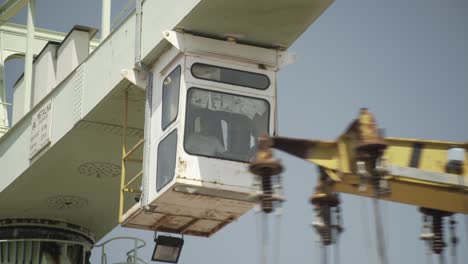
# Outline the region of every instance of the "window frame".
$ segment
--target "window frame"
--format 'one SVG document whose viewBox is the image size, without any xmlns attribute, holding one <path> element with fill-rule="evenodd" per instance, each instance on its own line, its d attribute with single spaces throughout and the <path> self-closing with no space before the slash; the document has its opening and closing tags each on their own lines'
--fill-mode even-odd
<svg viewBox="0 0 468 264">
<path fill-rule="evenodd" d="M 216 65 L 200 62 L 196 62 L 191 65 L 190 70 L 192 76 L 196 79 L 198 79 L 208 81 L 225 84 L 241 87 L 251 88 L 257 90 L 261 90 L 263 91 L 268 89 L 271 85 L 271 81 L 268 75 L 261 73 L 254 72 L 230 68 Z M 252 86 L 246 85 L 241 85 L 238 83 L 227 82 L 223 81 L 206 78 L 200 77 L 195 75 L 192 69 L 198 65 L 201 65 L 222 69 L 230 70 L 243 73 L 253 74 L 265 77 L 268 82 L 266 87 L 263 88 L 259 87 Z"/>
<path fill-rule="evenodd" d="M 175 128 L 159 141 L 157 149 L 157 156 L 156 177 L 156 192 L 158 192 L 168 185 L 174 178 L 176 173 L 177 165 L 177 156 L 179 136 L 177 129 L 178 128 Z M 174 167 L 174 171 L 172 176 L 170 180 L 163 185 L 158 188 L 158 184 L 160 163 L 159 161 L 160 155 L 160 148 L 163 142 L 167 139 L 174 134 L 175 132 L 175 148 Z"/>
<path fill-rule="evenodd" d="M 165 130 L 173 124 L 177 119 L 179 115 L 180 94 L 181 90 L 182 78 L 182 68 L 180 64 L 178 64 L 170 73 L 165 76 L 162 82 L 161 101 L 161 107 L 162 105 L 161 112 L 161 130 L 163 131 Z M 164 81 L 172 74 L 178 70 L 180 71 L 179 78 L 179 83 L 177 99 L 177 104 L 176 102 L 177 108 L 176 114 L 174 117 L 165 127 L 163 123 L 163 119 L 164 105 L 165 105 L 164 100 Z"/>
<path fill-rule="evenodd" d="M 182 145 L 184 152 L 190 155 L 194 156 L 201 157 L 231 161 L 243 163 L 250 163 L 250 161 L 246 161 L 237 159 L 233 159 L 224 157 L 204 155 L 190 152 L 186 150 L 185 144 L 187 135 L 186 130 L 188 115 L 187 111 L 189 108 L 189 94 L 192 89 L 202 90 L 203 91 L 214 92 L 236 96 L 239 96 L 251 99 L 260 100 L 266 102 L 266 106 L 268 107 L 268 111 L 267 120 L 268 121 L 266 134 L 270 135 L 271 115 L 271 105 L 269 101 L 265 98 L 261 98 L 242 94 L 238 94 L 222 91 L 203 88 L 195 86 L 190 86 L 187 90 L 185 95 L 186 99 L 185 113 L 184 130 L 183 140 Z"/>
</svg>

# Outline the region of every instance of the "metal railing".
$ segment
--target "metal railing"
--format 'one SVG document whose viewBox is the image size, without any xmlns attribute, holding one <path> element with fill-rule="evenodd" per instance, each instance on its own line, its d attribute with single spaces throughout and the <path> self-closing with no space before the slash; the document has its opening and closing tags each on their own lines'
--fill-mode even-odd
<svg viewBox="0 0 468 264">
<path fill-rule="evenodd" d="M 105 241 L 99 244 L 95 245 L 95 249 L 101 247 L 101 264 L 108 264 L 107 255 L 105 251 L 105 249 L 106 245 L 113 241 L 118 240 L 133 240 L 134 242 L 134 247 L 130 251 L 126 252 L 126 256 L 127 256 L 126 262 L 119 262 L 122 263 L 130 263 L 135 264 L 142 263 L 147 264 L 149 263 L 145 261 L 139 257 L 138 256 L 138 250 L 146 246 L 146 242 L 140 238 L 130 237 L 120 236 L 122 237 L 115 237 Z"/>
</svg>

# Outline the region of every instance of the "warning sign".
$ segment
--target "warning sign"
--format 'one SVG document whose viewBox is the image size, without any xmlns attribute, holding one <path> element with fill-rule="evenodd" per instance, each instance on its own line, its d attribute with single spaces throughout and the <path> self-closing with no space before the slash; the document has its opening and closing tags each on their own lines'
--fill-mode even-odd
<svg viewBox="0 0 468 264">
<path fill-rule="evenodd" d="M 49 101 L 39 109 L 32 117 L 31 127 L 30 150 L 30 154 L 29 159 L 31 159 L 38 153 L 46 146 L 50 143 L 50 138 L 52 101 Z"/>
</svg>

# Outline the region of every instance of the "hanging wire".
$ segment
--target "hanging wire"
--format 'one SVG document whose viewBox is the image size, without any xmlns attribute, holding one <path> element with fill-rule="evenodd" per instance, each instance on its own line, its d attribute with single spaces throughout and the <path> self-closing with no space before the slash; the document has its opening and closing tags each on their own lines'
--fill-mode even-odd
<svg viewBox="0 0 468 264">
<path fill-rule="evenodd" d="M 364 241 L 365 247 L 365 248 L 370 249 L 372 248 L 373 244 L 371 244 L 371 235 L 370 226 L 368 220 L 369 219 L 368 208 L 366 204 L 367 199 L 363 198 L 364 197 L 359 197 L 360 201 L 360 214 L 362 217 L 362 221 L 360 221 L 362 226 L 362 230 L 364 234 L 362 237 Z M 369 252 L 375 252 L 370 250 L 368 252 L 367 250 L 368 263 L 374 263 L 373 258 Z"/>
<path fill-rule="evenodd" d="M 382 220 L 383 226 L 388 228 L 389 230 L 389 226 L 387 221 L 388 217 L 388 206 L 389 202 L 384 200 L 381 200 L 383 212 L 383 218 Z M 390 236 L 391 232 L 387 232 L 385 235 L 385 239 L 386 251 L 389 252 L 391 243 L 390 242 Z"/>
<path fill-rule="evenodd" d="M 464 219 L 465 236 L 464 234 L 465 237 L 465 243 L 467 243 L 468 245 L 468 214 L 466 214 L 462 216 Z M 464 253 L 468 255 L 468 254 L 465 250 Z M 467 204 L 466 206 L 468 206 Z M 463 259 L 463 256 L 462 257 Z"/>
<path fill-rule="evenodd" d="M 321 241 L 318 235 L 317 237 L 314 242 L 315 242 L 314 245 L 314 256 L 317 256 L 318 260 L 318 263 L 322 263 L 322 258 L 320 249 Z"/>
<path fill-rule="evenodd" d="M 377 246 L 380 263 L 384 264 L 388 264 L 388 259 L 386 253 L 386 249 L 385 236 L 382 224 L 381 216 L 380 211 L 379 200 L 376 198 L 374 198 L 373 201 L 374 216 L 376 229 L 376 236 Z"/>
<path fill-rule="evenodd" d="M 334 264 L 340 264 L 340 259 L 339 242 L 339 236 L 337 233 L 335 236 L 335 244 L 333 249 L 334 255 Z"/>
<path fill-rule="evenodd" d="M 327 248 L 328 247 L 324 245 L 323 241 L 321 241 L 321 245 L 322 257 L 322 264 L 328 264 Z"/>
<path fill-rule="evenodd" d="M 468 243 L 468 214 L 464 214 L 462 217 L 464 218 L 464 227 L 465 231 L 464 235 L 466 243 Z M 468 212 L 468 203 L 466 203 L 463 197 L 464 197 L 465 192 L 466 191 L 462 188 L 459 189 L 461 200 L 461 202 L 464 206 L 465 210 L 467 210 Z M 458 171 L 458 182 L 460 186 L 465 186 L 465 178 L 463 175 L 463 169 L 460 171 Z M 463 163 L 461 163 L 461 166 L 463 166 Z"/>
<path fill-rule="evenodd" d="M 433 264 L 432 250 L 431 243 L 431 242 L 427 240 L 428 241 L 425 241 L 426 246 L 426 250 L 427 264 Z"/>
<path fill-rule="evenodd" d="M 464 227 L 465 231 L 464 235 L 465 239 L 464 239 L 467 244 L 468 242 L 468 214 L 465 214 L 462 216 L 464 220 Z M 463 186 L 465 185 L 465 181 L 464 176 L 460 176 L 458 177 L 459 181 L 459 183 L 462 187 Z M 468 203 L 467 203 L 461 198 L 462 200 L 462 204 L 464 204 L 465 210 L 468 210 Z M 460 188 L 460 193 L 464 194 L 464 191 L 461 189 Z M 460 197 L 464 197 L 462 196 L 461 196 Z"/>
<path fill-rule="evenodd" d="M 445 264 L 445 261 L 444 252 L 441 252 L 439 255 L 439 264 Z"/>
<path fill-rule="evenodd" d="M 429 225 L 429 221 L 430 217 L 429 215 L 423 214 L 422 216 L 422 220 L 423 224 L 421 227 L 421 232 L 420 239 L 423 240 L 425 248 L 426 262 L 427 264 L 431 264 L 433 263 L 432 254 L 432 242 L 433 236 L 432 225 Z"/>
<path fill-rule="evenodd" d="M 262 264 L 267 264 L 267 250 L 266 246 L 267 240 L 266 234 L 267 236 L 267 230 L 265 230 L 266 225 L 267 227 L 266 220 L 266 214 L 262 212 L 260 208 L 258 206 L 255 208 L 256 212 L 256 224 L 257 242 L 260 250 L 259 257 L 259 263 Z"/>
<path fill-rule="evenodd" d="M 274 224 L 274 229 L 275 235 L 274 233 L 273 259 L 273 263 L 275 264 L 279 264 L 281 255 L 280 256 L 281 250 L 281 241 L 282 219 L 283 212 L 281 204 L 282 205 L 283 204 L 279 200 L 276 204 Z M 277 195 L 282 197 L 284 194 L 282 186 L 282 178 L 279 174 L 276 178 L 275 191 Z"/>
<path fill-rule="evenodd" d="M 274 254 L 273 259 L 274 257 L 273 262 L 274 264 L 278 264 L 280 263 L 281 239 L 282 216 L 282 207 L 277 207 L 275 213 L 275 225 L 274 223 L 275 230 L 273 254 Z"/>
<path fill-rule="evenodd" d="M 267 214 L 263 212 L 260 208 L 258 208 L 256 214 L 257 235 L 257 239 L 260 251 L 259 258 L 261 264 L 267 264 L 268 260 L 268 238 L 269 240 L 268 233 L 268 221 Z"/>
<path fill-rule="evenodd" d="M 262 221 L 262 233 L 263 231 L 262 238 L 262 249 L 264 264 L 267 264 L 268 262 L 268 239 L 269 241 L 268 232 L 269 228 L 268 227 L 268 221 L 267 214 L 265 213 L 261 213 Z"/>
<path fill-rule="evenodd" d="M 456 236 L 456 232 L 455 230 L 456 226 L 456 222 L 454 215 L 450 216 L 449 224 L 451 225 L 449 226 L 450 232 L 450 236 L 451 254 L 452 262 L 453 264 L 457 264 L 458 262 L 457 253 L 456 248 L 458 243 L 458 239 Z"/>
</svg>

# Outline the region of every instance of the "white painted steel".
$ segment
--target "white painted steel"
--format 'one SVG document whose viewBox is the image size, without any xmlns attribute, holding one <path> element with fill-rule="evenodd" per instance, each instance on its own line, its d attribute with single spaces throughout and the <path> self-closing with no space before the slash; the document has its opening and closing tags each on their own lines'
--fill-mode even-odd
<svg viewBox="0 0 468 264">
<path fill-rule="evenodd" d="M 280 52 L 276 50 L 238 44 L 234 42 L 224 41 L 199 37 L 188 34 L 184 34 L 173 31 L 164 31 L 163 34 L 164 38 L 168 40 L 173 46 L 182 52 L 205 55 L 212 57 L 232 58 L 242 62 L 251 63 L 263 64 L 277 68 L 279 63 L 278 62 Z"/>
<path fill-rule="evenodd" d="M 48 43 L 41 53 L 37 56 L 33 65 L 33 78 L 32 99 L 33 107 L 39 103 L 56 85 L 56 64 L 57 50 L 58 44 Z"/>
<path fill-rule="evenodd" d="M 89 48 L 90 32 L 74 29 L 61 44 L 57 51 L 57 57 L 56 66 L 57 70 L 56 75 L 56 82 L 59 83 L 63 80 L 79 65 L 88 57 L 89 53 Z"/>
<path fill-rule="evenodd" d="M 9 126 L 8 115 L 7 110 L 6 93 L 4 79 L 4 59 L 3 52 L 1 52 L 3 49 L 3 32 L 0 31 L 0 137 L 8 130 Z"/>
<path fill-rule="evenodd" d="M 101 24 L 101 41 L 105 39 L 110 33 L 111 23 L 111 0 L 102 0 L 102 5 Z"/>
<path fill-rule="evenodd" d="M 16 124 L 0 139 L 0 166 L 3 170 L 0 182 L 2 217 L 46 218 L 59 218 L 90 229 L 98 239 L 117 225 L 119 178 L 103 178 L 81 175 L 78 169 L 81 165 L 91 163 L 119 164 L 123 99 L 122 90 L 128 88 L 131 95 L 129 117 L 130 144 L 137 141 L 143 128 L 144 93 L 121 76 L 121 69 L 133 69 L 135 62 L 135 37 L 136 19 L 133 13 L 115 30 L 83 61 L 57 82 L 56 86 L 28 112 L 17 116 Z M 239 1 L 181 0 L 177 1 L 144 1 L 141 32 L 141 60 L 146 65 L 153 65 L 155 90 L 160 87 L 162 78 L 173 66 L 172 62 L 183 62 L 186 67 L 188 57 L 184 57 L 165 40 L 161 32 L 191 25 L 198 29 L 218 16 L 219 10 L 228 10 L 231 4 L 239 5 Z M 272 19 L 259 15 L 254 17 L 255 23 L 261 23 L 264 33 L 253 37 L 251 24 L 243 27 L 242 9 L 233 11 L 236 15 L 220 24 L 213 36 L 220 37 L 234 26 L 245 34 L 247 42 L 255 46 L 263 46 L 266 42 L 273 46 L 277 43 L 290 43 L 332 2 L 328 0 L 317 6 L 318 0 L 293 0 L 294 5 L 305 4 L 299 16 L 295 9 L 286 9 L 282 20 L 293 18 L 309 22 L 300 24 L 288 23 L 288 29 L 295 34 L 285 34 L 281 31 L 274 31 L 275 25 L 268 22 Z M 238 68 L 256 71 L 265 66 L 265 71 L 276 74 L 279 52 L 266 49 L 262 51 L 254 47 L 250 49 L 238 44 L 219 42 L 230 48 L 225 50 L 212 42 L 207 49 L 185 53 L 189 56 L 200 57 L 220 63 L 234 64 Z M 179 184 L 196 186 L 202 184 L 201 180 L 211 180 L 219 178 L 218 170 L 227 168 L 232 171 L 221 183 L 202 183 L 207 189 L 229 190 L 246 194 L 251 180 L 244 176 L 236 179 L 234 174 L 246 172 L 246 166 L 233 162 L 222 165 L 214 161 L 184 154 L 180 148 L 179 154 L 193 165 L 185 173 L 190 179 L 176 178 Z M 30 148 L 31 118 L 50 99 L 53 103 L 50 144 L 31 160 L 27 159 Z M 222 199 L 219 203 L 200 199 L 194 214 L 203 213 L 207 206 L 212 210 L 223 207 L 236 209 L 234 213 L 218 212 L 217 220 L 207 219 L 195 224 L 195 229 L 212 230 L 219 226 L 219 221 L 230 221 L 251 208 L 251 202 Z M 58 194 L 76 197 L 83 207 L 58 211 L 47 203 L 51 197 Z M 241 94 L 260 96 L 261 92 L 226 86 L 213 86 L 193 80 L 202 87 L 222 91 L 236 91 Z M 164 199 L 170 202 L 174 198 L 179 204 L 170 210 L 176 212 L 180 205 L 189 201 L 188 196 L 171 190 Z M 274 127 L 274 99 L 274 92 L 266 90 L 264 95 L 271 104 L 270 128 Z M 274 0 L 269 3 L 276 7 L 290 5 L 292 1 Z M 179 109 L 180 116 L 174 125 L 183 128 L 183 110 Z M 187 216 L 174 219 L 173 227 L 187 221 Z M 181 106 L 185 103 L 186 83 L 180 96 Z M 204 166 L 211 166 L 207 174 L 195 171 Z M 230 50 L 238 48 L 243 55 L 229 54 Z M 155 221 L 154 216 L 139 214 L 148 221 Z M 253 2 L 252 13 L 263 8 Z M 133 196 L 125 200 L 127 205 L 132 205 Z M 216 12 L 209 11 L 221 4 L 227 8 L 215 8 Z M 265 59 L 257 55 L 257 51 L 266 54 Z M 153 100 L 155 112 L 160 106 Z M 148 186 L 149 191 L 154 186 L 150 179 Z M 25 37 L 11 38 L 19 41 Z M 15 53 L 8 50 L 8 56 Z M 154 198 L 159 198 L 153 190 Z M 128 170 L 137 170 L 136 166 Z"/>
<path fill-rule="evenodd" d="M 33 53 L 33 45 L 35 31 L 36 7 L 35 8 L 36 3 L 35 0 L 28 0 L 27 24 L 26 50 L 25 56 L 24 85 L 25 92 L 24 90 L 23 111 L 25 114 L 30 110 L 31 106 L 32 77 Z"/>
<path fill-rule="evenodd" d="M 53 209 L 41 206 L 42 201 L 57 191 L 52 183 L 44 187 L 50 191 L 44 192 L 25 186 L 12 185 L 13 181 L 21 176 L 30 179 L 41 179 L 49 183 L 60 182 L 63 177 L 73 177 L 69 181 L 76 182 L 73 187 L 66 184 L 61 185 L 60 193 L 69 193 L 78 188 L 89 188 L 88 192 L 79 192 L 84 196 L 93 201 L 94 206 L 78 211 L 62 212 L 60 217 L 71 222 L 89 228 L 100 238 L 117 224 L 117 185 L 103 182 L 87 185 L 88 181 L 80 180 L 82 176 L 71 176 L 77 174 L 76 159 L 82 162 L 97 160 L 117 162 L 120 157 L 118 147 L 121 141 L 120 135 L 111 135 L 92 129 L 100 129 L 108 124 L 120 126 L 122 113 L 112 108 L 103 112 L 92 112 L 106 97 L 109 106 L 114 105 L 121 107 L 122 96 L 117 94 L 109 97 L 112 91 L 130 83 L 123 79 L 120 73 L 122 69 L 132 69 L 134 64 L 133 44 L 134 40 L 135 18 L 133 14 L 115 30 L 109 36 L 99 47 L 82 62 L 82 78 L 76 69 L 62 81 L 28 113 L 19 120 L 0 140 L 0 166 L 4 169 L 0 183 L 0 191 L 14 196 L 16 206 L 8 205 L 8 211 L 0 200 L 3 217 L 19 215 L 17 211 L 24 206 L 30 206 L 36 204 L 28 213 L 30 217 L 37 216 L 55 215 Z M 38 110 L 44 102 L 52 99 L 54 106 L 52 114 L 52 125 L 51 143 L 32 161 L 27 160 L 29 145 L 32 113 Z M 80 116 L 88 119 L 97 126 L 82 126 L 75 121 L 73 101 L 79 101 Z M 69 162 L 63 163 L 47 163 L 48 159 L 60 160 L 70 154 L 70 147 L 55 146 L 61 140 L 75 145 L 73 153 L 74 158 L 69 157 Z M 147 41 L 159 43 L 163 38 L 161 34 L 153 34 L 155 26 L 146 29 Z M 142 127 L 141 119 L 131 117 L 139 115 L 131 112 L 130 126 L 135 128 Z M 176 21 L 161 21 L 158 25 L 161 29 L 174 28 Z M 34 201 L 27 203 L 17 195 L 26 198 L 32 195 L 22 195 L 25 193 L 37 192 Z M 185 17 L 191 8 L 185 5 L 186 14 L 181 10 L 178 16 Z M 82 90 L 79 97 L 75 99 L 76 95 L 76 87 L 79 83 Z M 164 14 L 163 9 L 153 10 L 147 9 L 148 13 L 157 13 Z M 90 148 L 100 147 L 105 151 L 88 152 Z M 98 142 L 89 145 L 88 140 L 96 140 L 99 136 Z M 29 177 L 38 172 L 42 177 Z M 143 58 L 147 57 L 149 53 L 143 53 Z M 55 151 L 62 153 L 57 157 Z M 76 124 L 77 128 L 70 133 Z M 137 101 L 131 105 L 139 105 Z M 104 195 L 110 192 L 114 195 Z M 51 180 L 45 179 L 52 176 Z M 179 5 L 174 3 L 168 5 Z M 15 165 L 11 166 L 13 160 Z M 95 224 L 98 220 L 99 225 Z"/>
<path fill-rule="evenodd" d="M 142 18 L 141 51 L 143 62 L 149 65 L 148 61 L 154 61 L 160 54 L 162 50 L 168 46 L 163 37 L 160 33 L 166 30 L 173 30 L 185 17 L 190 16 L 192 11 L 202 0 L 178 0 L 176 3 L 171 1 L 143 1 L 143 8 L 144 12 Z"/>
<path fill-rule="evenodd" d="M 0 6 L 0 25 L 7 22 L 8 21 L 16 15 L 23 8 L 28 4 L 28 0 L 5 0 Z"/>
<path fill-rule="evenodd" d="M 34 60 L 33 71 L 39 74 L 35 74 L 35 82 L 30 96 L 27 95 L 28 91 L 26 84 L 26 75 L 18 81 L 14 88 L 13 105 L 13 113 L 12 124 L 16 124 L 27 112 L 23 106 L 27 104 L 28 101 L 33 103 L 32 107 L 36 106 L 54 87 L 68 76 L 76 67 L 82 63 L 89 53 L 89 40 L 93 30 L 79 27 L 70 32 L 59 46 L 52 44 L 47 45 L 36 60 Z"/>
<path fill-rule="evenodd" d="M 12 125 L 16 124 L 24 115 L 25 95 L 25 85 L 24 78 L 20 78 L 16 83 L 13 89 L 13 105 L 15 106 L 12 110 Z"/>
<path fill-rule="evenodd" d="M 287 54 L 283 52 L 193 36 L 166 30 L 163 34 L 173 46 L 170 50 L 163 55 L 153 67 L 153 104 L 150 133 L 145 137 L 151 139 L 149 157 L 145 157 L 145 161 L 151 161 L 145 173 L 143 200 L 141 205 L 136 205 L 124 215 L 124 226 L 146 229 L 157 228 L 179 230 L 194 219 L 201 218 L 185 230 L 190 234 L 209 235 L 217 230 L 219 226 L 230 222 L 239 217 L 254 206 L 252 195 L 256 190 L 253 186 L 253 177 L 248 171 L 248 163 L 199 156 L 187 154 L 184 149 L 184 136 L 187 96 L 188 89 L 194 87 L 264 99 L 270 104 L 269 130 L 272 135 L 275 130 L 275 115 L 276 73 L 280 65 L 279 55 Z M 202 63 L 267 75 L 270 80 L 270 86 L 265 90 L 261 90 L 199 79 L 192 76 L 190 69 L 194 63 Z M 178 131 L 176 168 L 174 179 L 159 191 L 156 191 L 158 150 L 159 143 L 175 129 Z M 161 125 L 162 101 L 162 85 L 166 76 L 179 66 L 181 67 L 181 82 L 177 119 L 162 131 Z M 158 227 L 154 227 L 166 214 L 171 215 L 166 222 Z M 141 208 L 156 208 L 156 212 L 152 212 Z M 208 215 L 210 219 L 202 219 Z"/>
<path fill-rule="evenodd" d="M 14 56 L 24 56 L 26 52 L 27 27 L 25 26 L 7 22 L 0 26 L 0 110 L 0 137 L 7 131 L 9 126 L 8 124 L 4 82 L 3 73 L 4 63 Z M 56 42 L 61 42 L 66 34 L 61 32 L 57 32 L 38 28 L 35 28 L 35 37 L 33 40 L 32 49 L 35 56 L 40 53 L 49 41 Z M 36 78 L 42 78 L 45 71 L 52 71 L 52 69 L 46 69 L 41 66 L 39 70 L 41 72 L 39 77 L 36 71 L 39 68 L 33 69 L 34 74 L 33 87 L 33 94 L 35 93 L 34 89 L 38 86 Z M 100 42 L 94 39 L 90 43 L 90 52 L 96 48 Z M 19 110 L 18 108 L 18 113 L 12 115 L 16 116 L 13 120 L 18 121 L 23 114 L 23 109 Z M 20 106 L 17 102 L 15 105 L 23 108 L 24 102 L 24 98 L 21 99 L 15 98 L 20 101 Z M 34 105 L 38 103 L 38 97 L 31 95 L 35 98 L 32 99 Z M 53 86 L 54 88 L 57 83 L 53 82 L 46 92 L 50 91 Z M 49 77 L 53 72 L 48 72 L 45 74 Z M 24 97 L 24 92 L 22 91 L 19 93 Z M 38 92 L 43 97 L 42 90 Z M 53 70 L 55 73 L 55 66 Z"/>
<path fill-rule="evenodd" d="M 16 55 L 20 56 L 24 56 L 26 49 L 26 42 L 27 28 L 26 26 L 8 22 L 0 26 L 0 32 L 2 32 L 2 44 L 3 42 L 2 50 L 4 57 L 5 62 L 11 56 Z M 44 48 L 48 41 L 60 42 L 64 39 L 67 34 L 62 32 L 53 31 L 39 28 L 35 28 L 35 37 L 33 41 L 33 50 L 35 55 L 39 54 L 43 48 Z M 97 39 L 92 39 L 90 42 L 90 51 L 94 50 L 100 43 Z"/>
</svg>

